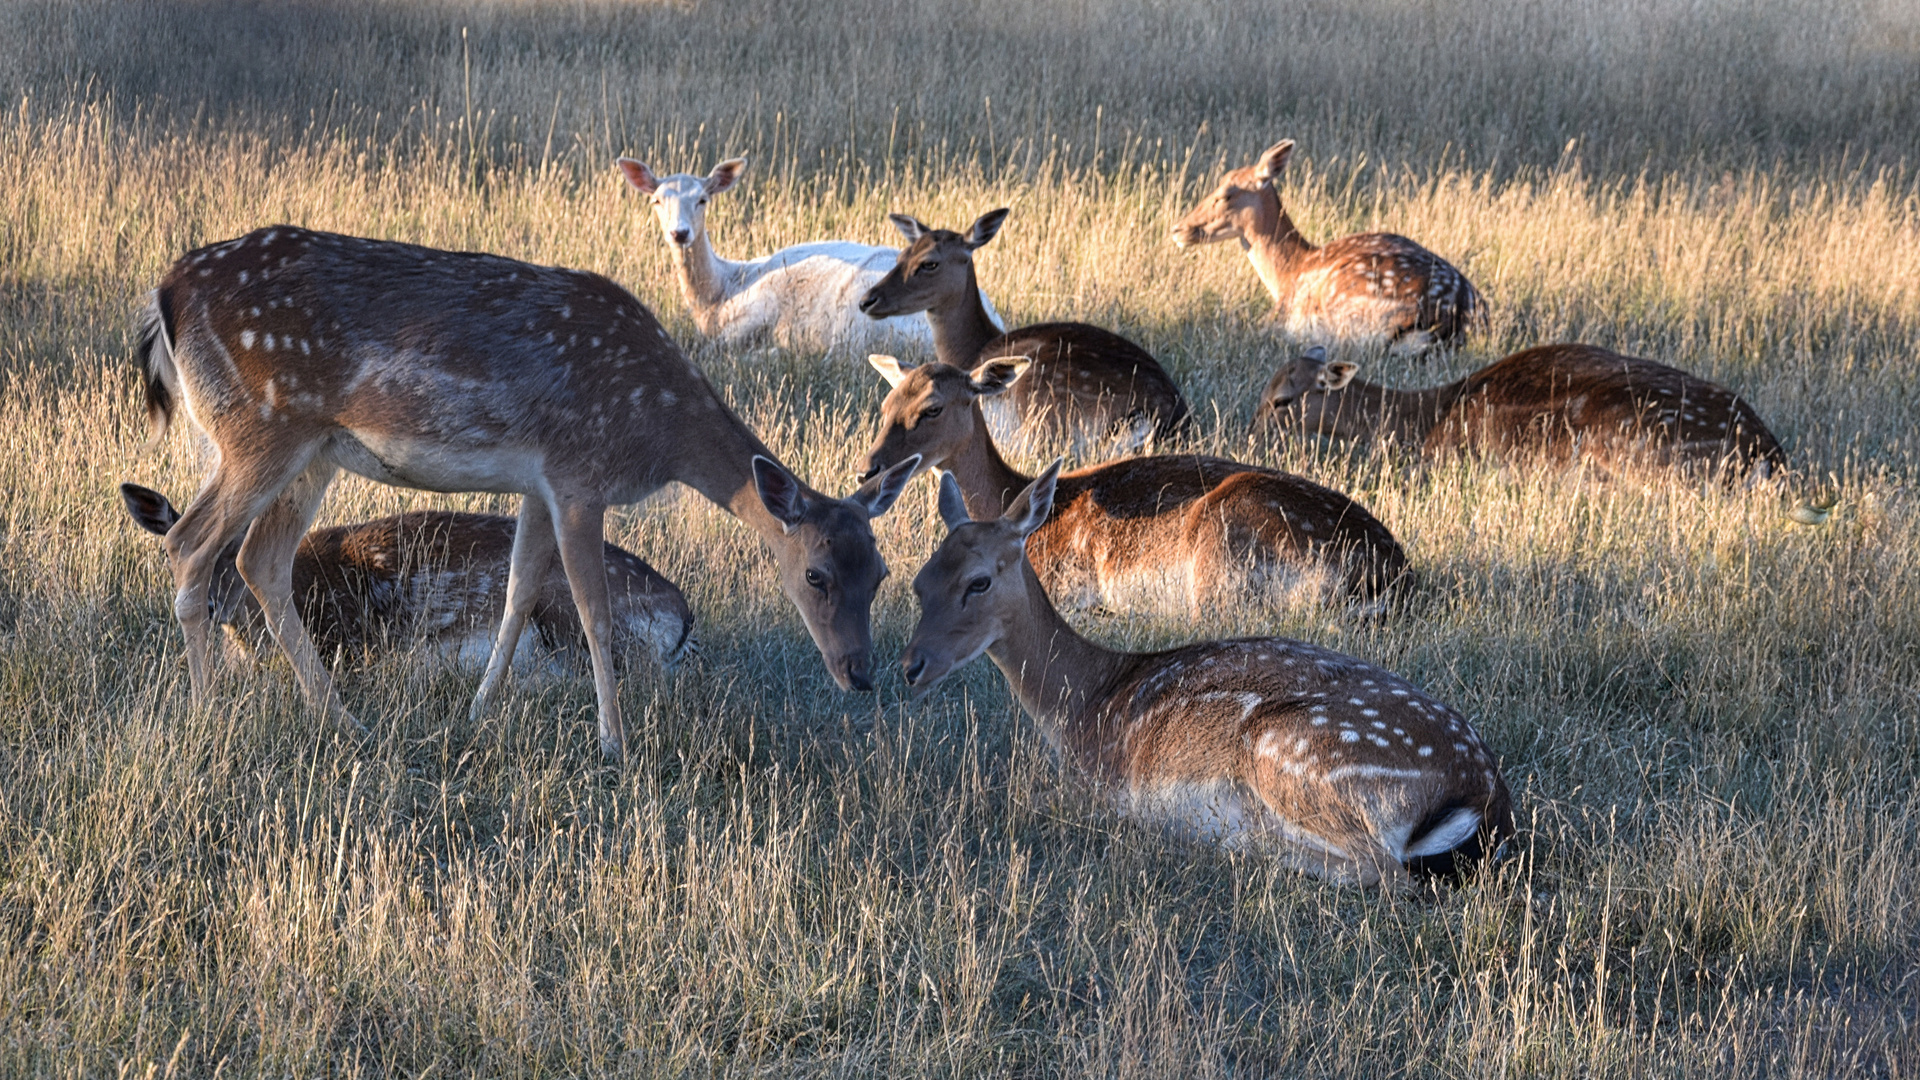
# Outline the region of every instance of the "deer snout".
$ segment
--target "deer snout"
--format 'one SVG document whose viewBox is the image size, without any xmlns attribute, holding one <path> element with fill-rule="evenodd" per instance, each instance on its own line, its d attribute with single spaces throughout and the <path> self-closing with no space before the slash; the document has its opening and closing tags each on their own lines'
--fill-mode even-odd
<svg viewBox="0 0 1920 1080">
<path fill-rule="evenodd" d="M 871 316 L 881 300 L 875 291 L 870 290 L 860 300 L 858 306 L 859 310 Z"/>
<path fill-rule="evenodd" d="M 846 661 L 844 685 L 847 689 L 864 693 L 873 691 L 874 687 L 870 675 L 868 661 L 865 655 L 851 657 Z"/>
<path fill-rule="evenodd" d="M 925 656 L 917 654 L 915 650 L 910 649 L 901 659 L 905 679 L 910 686 L 917 686 L 927 668 L 927 660 Z"/>
<path fill-rule="evenodd" d="M 671 239 L 675 244 L 684 247 L 691 243 L 691 229 L 682 227 L 673 229 L 671 233 Z"/>
</svg>

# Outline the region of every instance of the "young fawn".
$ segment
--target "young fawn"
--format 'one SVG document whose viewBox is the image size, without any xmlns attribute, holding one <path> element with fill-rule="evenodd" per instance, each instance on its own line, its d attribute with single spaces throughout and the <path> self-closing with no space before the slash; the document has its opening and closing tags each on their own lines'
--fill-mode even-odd
<svg viewBox="0 0 1920 1080">
<path fill-rule="evenodd" d="M 1173 607 L 1196 614 L 1209 605 L 1265 597 L 1348 598 L 1378 608 L 1408 568 L 1405 553 L 1388 529 L 1350 497 L 1288 473 L 1200 455 L 1157 455 L 1125 458 L 1059 476 L 1053 514 L 1028 545 L 1028 557 L 1050 594 L 1077 608 L 1099 603 L 1120 609 Z M 955 477 L 974 514 L 996 516 L 1031 479 L 1006 464 L 988 429 L 981 406 L 1033 376 L 1030 361 L 1015 356 L 991 360 L 968 372 L 937 361 L 911 368 L 891 357 L 871 356 L 869 361 L 893 387 L 882 405 L 882 430 L 867 458 L 867 475 L 874 475 L 912 456 Z"/>
<path fill-rule="evenodd" d="M 1399 352 L 1417 353 L 1436 343 L 1453 343 L 1486 318 L 1486 303 L 1464 275 L 1443 259 L 1406 237 L 1385 233 L 1354 234 L 1316 247 L 1297 230 L 1278 197 L 1277 182 L 1295 145 L 1288 139 L 1268 148 L 1254 165 L 1228 172 L 1218 187 L 1173 227 L 1174 242 L 1181 248 L 1236 239 L 1274 300 L 1272 319 L 1294 337 L 1387 346 Z"/>
<path fill-rule="evenodd" d="M 1263 391 L 1258 418 L 1281 428 L 1345 439 L 1388 439 L 1431 456 L 1456 451 L 1588 462 L 1610 470 L 1646 465 L 1723 467 L 1730 475 L 1766 475 L 1786 465 L 1783 449 L 1751 406 L 1726 388 L 1671 367 L 1586 345 L 1560 344 L 1524 349 L 1452 383 L 1421 390 L 1394 390 L 1356 379 L 1357 364 L 1328 361 L 1324 349 L 1310 349 L 1278 370 Z"/>
<path fill-rule="evenodd" d="M 1008 435 L 1033 436 L 1072 446 L 1076 454 L 1136 452 L 1153 439 L 1180 431 L 1188 420 L 1188 405 L 1171 378 L 1146 350 L 1112 332 L 1085 323 L 1057 322 L 1030 325 L 1002 333 L 983 306 L 972 254 L 995 238 L 1009 211 L 1003 208 L 982 215 L 965 234 L 932 228 L 907 215 L 894 214 L 890 219 L 910 242 L 893 269 L 867 292 L 859 307 L 871 317 L 880 318 L 924 311 L 933 327 L 936 355 L 941 362 L 964 371 L 995 357 L 1020 356 L 1032 361 L 1032 370 L 1010 396 L 1014 424 Z"/>
<path fill-rule="evenodd" d="M 900 662 L 918 700 L 947 675 L 986 653 L 1059 755 L 1109 795 L 1122 813 L 1197 838 L 1267 851 L 1299 869 L 1337 881 L 1400 884 L 1411 870 L 1451 874 L 1497 851 L 1514 832 L 1510 796 L 1494 756 L 1465 718 L 1401 678 L 1352 657 L 1281 637 L 1202 642 L 1159 652 L 1133 653 L 1106 649 L 1081 637 L 1058 615 L 1026 557 L 1025 545 L 1050 517 L 1058 460 L 1014 498 L 1005 513 L 975 521 L 953 475 L 943 476 L 939 511 L 951 531 L 913 581 L 923 615 Z"/>
<path fill-rule="evenodd" d="M 438 511 L 418 511 L 308 532 L 295 551 L 292 569 L 293 597 L 301 619 L 321 656 L 364 655 L 408 649 L 420 642 L 462 666 L 483 666 L 491 652 L 493 632 L 504 612 L 515 521 L 509 517 Z M 696 649 L 692 614 L 680 589 L 635 555 L 609 543 L 605 547 L 614 656 L 621 657 L 642 648 L 663 666 L 672 666 Z M 239 573 L 234 544 L 220 554 L 208 587 L 209 617 L 226 631 L 229 644 L 250 657 L 271 646 L 262 609 Z M 586 641 L 563 571 L 552 566 L 540 586 L 521 645 L 540 644 L 550 651 L 583 655 Z M 169 500 L 157 491 L 127 482 L 120 489 L 129 516 L 145 530 L 164 537 L 181 517 Z"/>
</svg>

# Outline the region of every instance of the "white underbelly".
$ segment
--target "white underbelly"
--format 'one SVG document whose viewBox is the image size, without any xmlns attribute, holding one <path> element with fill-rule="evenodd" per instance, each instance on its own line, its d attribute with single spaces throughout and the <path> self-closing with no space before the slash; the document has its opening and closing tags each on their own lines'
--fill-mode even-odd
<svg viewBox="0 0 1920 1080">
<path fill-rule="evenodd" d="M 519 493 L 544 491 L 543 455 L 536 450 L 516 448 L 450 448 L 442 444 L 364 432 L 337 433 L 325 454 L 337 466 L 378 482 L 429 491 Z"/>
</svg>

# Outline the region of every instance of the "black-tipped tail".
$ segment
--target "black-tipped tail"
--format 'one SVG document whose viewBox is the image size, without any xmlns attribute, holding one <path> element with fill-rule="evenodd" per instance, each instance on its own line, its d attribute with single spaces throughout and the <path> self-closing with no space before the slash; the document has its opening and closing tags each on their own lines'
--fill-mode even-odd
<svg viewBox="0 0 1920 1080">
<path fill-rule="evenodd" d="M 152 438 L 158 439 L 169 428 L 178 394 L 178 376 L 173 359 L 173 317 L 164 291 L 157 289 L 150 292 L 138 318 L 138 341 L 135 358 L 141 369 L 147 415 Z"/>
</svg>

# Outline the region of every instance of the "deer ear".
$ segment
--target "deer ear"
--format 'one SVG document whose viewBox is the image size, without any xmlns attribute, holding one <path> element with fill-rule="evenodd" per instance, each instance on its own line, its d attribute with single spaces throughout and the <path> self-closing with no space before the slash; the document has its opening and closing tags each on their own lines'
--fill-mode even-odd
<svg viewBox="0 0 1920 1080">
<path fill-rule="evenodd" d="M 1318 364 L 1324 364 L 1327 359 L 1327 349 L 1322 345 L 1315 345 L 1303 351 L 1300 358 Z"/>
<path fill-rule="evenodd" d="M 164 536 L 179 519 L 180 515 L 165 496 L 155 490 L 129 483 L 123 483 L 120 487 L 120 492 L 127 511 L 134 521 L 149 532 Z"/>
<path fill-rule="evenodd" d="M 1023 539 L 1029 536 L 1048 520 L 1051 512 L 1058 474 L 1065 458 L 1056 458 L 1033 482 L 1016 497 L 1001 519 Z"/>
<path fill-rule="evenodd" d="M 994 238 L 1010 212 L 1010 208 L 1003 207 L 985 213 L 973 223 L 967 235 L 966 242 L 969 249 L 976 249 L 985 245 Z"/>
<path fill-rule="evenodd" d="M 940 515 L 950 532 L 971 521 L 962 492 L 957 481 L 951 472 L 942 472 L 940 480 L 938 498 L 938 508 Z"/>
<path fill-rule="evenodd" d="M 764 456 L 755 456 L 752 463 L 756 490 L 766 510 L 782 524 L 784 531 L 791 533 L 803 520 L 807 507 L 806 494 L 800 482 L 780 464 Z"/>
<path fill-rule="evenodd" d="M 930 227 L 908 215 L 895 213 L 888 216 L 889 221 L 896 227 L 909 242 L 917 241 L 921 236 L 932 231 Z"/>
<path fill-rule="evenodd" d="M 869 517 L 877 517 L 887 512 L 895 503 L 907 484 L 915 474 L 923 459 L 921 454 L 913 454 L 860 486 L 853 498 L 865 507 Z"/>
<path fill-rule="evenodd" d="M 1032 362 L 1029 358 L 1021 356 L 1005 356 L 986 361 L 969 373 L 969 384 L 975 394 L 982 397 L 995 396 L 1009 389 L 1029 368 Z"/>
<path fill-rule="evenodd" d="M 748 161 L 744 156 L 720 162 L 703 182 L 704 191 L 709 195 L 719 194 L 733 187 L 747 169 Z"/>
<path fill-rule="evenodd" d="M 1358 370 L 1358 365 L 1350 362 L 1340 361 L 1325 366 L 1317 376 L 1316 385 L 1318 389 L 1330 392 L 1345 388 L 1353 379 Z"/>
<path fill-rule="evenodd" d="M 1283 140 L 1269 147 L 1261 154 L 1256 166 L 1255 174 L 1257 178 L 1266 181 L 1272 181 L 1280 175 L 1295 146 L 1294 140 Z"/>
<path fill-rule="evenodd" d="M 892 387 L 897 387 L 915 367 L 903 364 L 894 356 L 882 354 L 869 354 L 868 362 Z"/>
<path fill-rule="evenodd" d="M 616 162 L 630 185 L 643 193 L 651 195 L 656 191 L 659 181 L 646 164 L 635 159 L 627 157 L 622 157 Z"/>
</svg>

